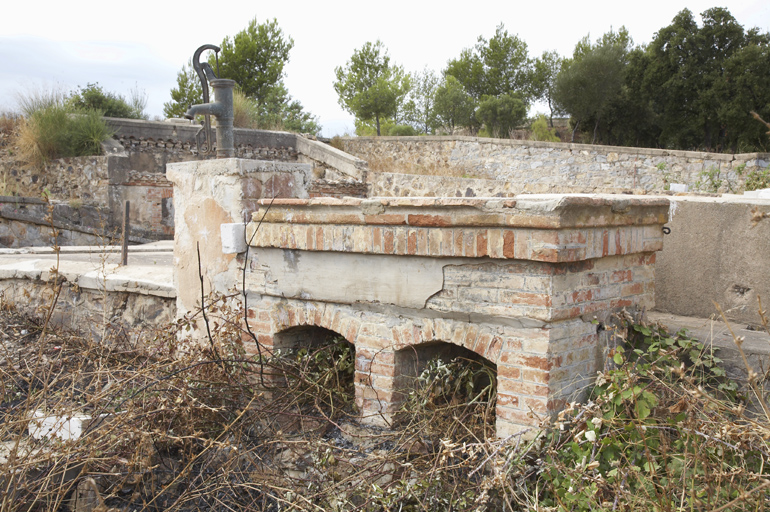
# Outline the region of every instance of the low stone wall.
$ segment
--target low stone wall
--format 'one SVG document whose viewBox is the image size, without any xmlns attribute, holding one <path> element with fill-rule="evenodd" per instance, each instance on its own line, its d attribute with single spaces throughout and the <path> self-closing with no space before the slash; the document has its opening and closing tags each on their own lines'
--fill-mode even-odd
<svg viewBox="0 0 770 512">
<path fill-rule="evenodd" d="M 328 145 L 295 133 L 235 128 L 234 139 L 237 158 L 273 161 L 309 163 L 313 165 L 315 175 L 320 178 L 361 180 L 367 167 L 365 162 Z M 188 122 L 159 122 L 108 118 L 109 123 L 116 132 L 116 138 L 129 153 L 132 167 L 163 172 L 167 163 L 216 158 L 214 153 L 202 155 L 197 152 L 196 136 L 201 126 Z"/>
<path fill-rule="evenodd" d="M 559 183 L 528 183 L 524 182 L 442 176 L 375 172 L 368 172 L 369 197 L 511 197 L 521 194 L 560 193 L 620 193 L 635 194 L 644 193 L 644 189 L 630 189 L 622 190 L 610 187 L 595 187 L 569 184 L 565 182 Z"/>
<path fill-rule="evenodd" d="M 309 184 L 308 193 L 309 197 L 334 197 L 338 198 L 349 197 L 354 197 L 363 198 L 369 195 L 367 183 L 353 180 L 338 180 L 316 179 Z"/>
<path fill-rule="evenodd" d="M 175 163 L 215 159 L 215 154 L 200 155 L 194 141 L 200 126 L 189 124 L 106 118 L 115 133 L 115 138 L 103 144 L 105 156 L 70 158 L 53 161 L 42 170 L 26 169 L 13 159 L 12 152 L 0 154 L 3 189 L 21 197 L 38 198 L 45 193 L 54 201 L 74 204 L 101 212 L 98 219 L 85 218 L 73 228 L 66 218 L 61 218 L 62 207 L 58 206 L 53 219 L 62 233 L 59 239 L 60 245 L 90 243 L 98 243 L 98 238 L 111 238 L 121 228 L 124 202 L 129 200 L 131 221 L 130 240 L 139 242 L 172 239 L 174 230 L 173 186 L 166 176 L 166 165 Z M 319 181 L 313 190 L 313 196 L 364 196 L 368 187 L 363 181 L 366 171 L 366 163 L 328 145 L 293 133 L 235 129 L 236 152 L 239 158 L 245 160 L 310 164 L 310 176 Z M 4 216 L 0 211 L 0 236 L 6 240 L 0 244 L 9 247 L 25 245 L 50 245 L 53 241 L 35 226 L 42 224 L 46 214 L 30 215 L 23 219 Z M 21 240 L 26 236 L 32 238 L 28 244 Z M 93 234 L 94 239 L 76 233 Z"/>
<path fill-rule="evenodd" d="M 57 200 L 76 200 L 89 204 L 106 205 L 109 201 L 109 169 L 115 165 L 115 157 L 107 155 L 103 156 L 64 158 L 50 162 L 43 170 L 22 168 L 18 162 L 12 161 L 3 162 L 4 172 L 5 190 L 16 196 L 25 197 L 40 198 L 44 193 Z"/>
<path fill-rule="evenodd" d="M 60 246 L 83 245 L 104 245 L 110 243 L 114 237 L 105 227 L 110 213 L 104 209 L 75 203 L 49 203 L 41 199 L 10 196 L 0 196 L 0 248 L 7 248 L 45 246 L 51 247 L 55 243 Z M 53 229 L 57 230 L 58 236 L 54 241 Z M 101 225 L 101 228 L 92 227 Z"/>
<path fill-rule="evenodd" d="M 34 247 L 43 246 L 72 246 L 83 245 L 104 246 L 121 239 L 122 232 L 114 218 L 114 214 L 110 209 L 93 205 L 83 204 L 76 200 L 66 202 L 52 201 L 48 202 L 37 198 L 9 196 L 0 196 L 0 248 Z M 147 215 L 135 219 L 129 229 L 129 243 L 144 243 L 162 238 L 163 228 L 153 228 L 154 223 L 165 220 L 154 218 L 153 213 L 162 211 L 160 206 L 162 199 L 158 197 L 165 190 L 169 195 L 172 191 L 170 185 L 162 188 L 148 187 L 137 196 L 134 202 L 137 206 L 131 212 Z M 154 199 L 158 205 L 156 209 L 152 209 Z M 53 234 L 54 228 L 58 234 L 55 240 Z M 169 237 L 173 232 L 173 224 L 171 224 Z M 173 220 L 173 205 L 171 205 L 171 217 Z M 139 190 L 139 186 L 128 190 Z"/>
<path fill-rule="evenodd" d="M 138 344 L 155 336 L 155 329 L 168 327 L 176 317 L 175 299 L 176 293 L 171 283 L 169 270 L 160 266 L 140 266 L 120 267 L 100 261 L 107 258 L 106 253 L 79 253 L 75 251 L 63 251 L 59 260 L 47 254 L 18 254 L 14 251 L 0 251 L 0 298 L 32 316 L 44 319 L 53 304 L 52 323 L 61 327 L 91 334 L 97 340 L 118 336 L 120 340 Z M 61 292 L 56 296 L 51 267 L 58 267 L 57 283 L 61 284 Z"/>
<path fill-rule="evenodd" d="M 368 161 L 372 174 L 376 171 L 399 173 L 445 175 L 487 179 L 511 183 L 518 192 L 537 193 L 557 191 L 610 192 L 641 190 L 649 192 L 665 190 L 669 183 L 685 183 L 693 190 L 721 192 L 742 190 L 748 173 L 766 171 L 770 162 L 770 154 L 754 153 L 737 155 L 682 151 L 482 138 L 425 136 L 421 137 L 359 137 L 338 139 L 343 150 Z M 413 190 L 422 195 L 414 186 L 404 183 L 399 186 L 400 192 Z M 374 176 L 369 176 L 370 184 L 380 180 Z M 457 190 L 450 190 L 446 195 L 456 195 Z M 421 178 L 429 182 L 431 177 Z M 384 191 L 389 185 L 381 185 Z"/>
<path fill-rule="evenodd" d="M 73 283 L 64 283 L 58 298 L 51 319 L 52 324 L 70 330 L 88 333 L 96 340 L 110 339 L 130 342 L 133 345 L 149 341 L 157 334 L 156 329 L 165 329 L 175 320 L 175 300 L 172 298 L 126 292 L 107 292 L 103 290 L 83 288 Z M 0 297 L 13 304 L 23 312 L 37 318 L 44 318 L 53 301 L 53 288 L 51 284 L 38 280 L 14 279 L 1 279 L 0 284 Z"/>
</svg>

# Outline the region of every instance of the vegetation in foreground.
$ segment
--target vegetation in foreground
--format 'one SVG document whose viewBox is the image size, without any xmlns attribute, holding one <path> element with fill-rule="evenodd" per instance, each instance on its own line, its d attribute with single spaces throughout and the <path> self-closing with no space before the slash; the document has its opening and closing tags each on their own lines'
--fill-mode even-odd
<svg viewBox="0 0 770 512">
<path fill-rule="evenodd" d="M 188 346 L 178 338 L 184 322 L 160 334 L 141 348 L 116 334 L 97 345 L 81 334 L 43 328 L 4 303 L 2 307 L 2 360 L 0 364 L 0 435 L 4 452 L 0 464 L 0 510 L 72 510 L 79 499 L 78 510 L 260 510 L 415 511 L 438 510 L 765 510 L 770 507 L 770 424 L 762 384 L 767 376 L 753 373 L 747 389 L 740 389 L 725 377 L 714 354 L 684 333 L 668 334 L 662 328 L 627 322 L 613 332 L 619 340 L 586 403 L 573 403 L 535 437 L 534 431 L 500 440 L 493 438 L 494 370 L 471 360 L 431 361 L 409 391 L 402 410 L 390 430 L 360 427 L 353 402 L 354 347 L 333 336 L 323 343 L 304 346 L 274 358 L 248 357 L 243 349 L 239 314 L 219 303 L 208 312 L 214 334 L 208 347 Z M 68 418 L 80 413 L 102 418 L 87 426 L 80 439 L 30 438 L 27 428 L 35 410 Z M 751 394 L 759 412 L 752 412 L 740 395 Z"/>
</svg>

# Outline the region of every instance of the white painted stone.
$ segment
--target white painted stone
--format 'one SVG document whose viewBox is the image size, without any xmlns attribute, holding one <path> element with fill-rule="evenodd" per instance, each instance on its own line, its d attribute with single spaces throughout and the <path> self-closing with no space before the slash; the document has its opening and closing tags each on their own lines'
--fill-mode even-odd
<svg viewBox="0 0 770 512">
<path fill-rule="evenodd" d="M 673 192 L 688 192 L 689 188 L 687 184 L 675 183 L 671 183 L 669 189 Z"/>
<path fill-rule="evenodd" d="M 766 198 L 770 199 L 770 188 L 764 188 L 766 189 L 761 189 L 750 191 L 745 191 L 743 195 L 746 197 L 755 198 Z"/>
<path fill-rule="evenodd" d="M 109 414 L 103 414 L 96 417 L 79 413 L 75 413 L 66 416 L 52 415 L 47 415 L 44 411 L 36 410 L 28 426 L 28 431 L 30 436 L 35 439 L 56 438 L 63 440 L 74 440 L 79 438 L 92 422 L 98 419 L 103 419 L 111 415 Z"/>
<path fill-rule="evenodd" d="M 225 223 L 220 226 L 221 232 L 222 248 L 223 254 L 236 254 L 245 252 L 247 247 L 245 235 L 246 223 Z"/>
</svg>

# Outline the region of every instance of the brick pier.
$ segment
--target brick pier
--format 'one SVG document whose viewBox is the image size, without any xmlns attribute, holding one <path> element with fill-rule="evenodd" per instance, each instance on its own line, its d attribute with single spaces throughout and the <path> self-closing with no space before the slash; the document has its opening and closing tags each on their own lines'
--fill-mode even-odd
<svg viewBox="0 0 770 512">
<path fill-rule="evenodd" d="M 265 199 L 253 219 L 264 219 L 258 231 L 254 222 L 247 225 L 247 239 L 252 240 L 246 282 L 249 299 L 249 321 L 265 347 L 288 348 L 314 329 L 322 328 L 340 334 L 356 347 L 356 400 L 365 422 L 385 424 L 398 406 L 406 383 L 419 372 L 421 357 L 437 353 L 437 347 L 461 346 L 497 365 L 497 435 L 503 436 L 534 424 L 555 411 L 592 382 L 603 361 L 605 341 L 593 319 L 605 320 L 620 308 L 651 308 L 653 301 L 655 252 L 662 248 L 662 227 L 668 217 L 667 199 L 592 195 L 528 195 L 510 199 L 470 198 L 276 199 L 268 211 Z"/>
</svg>

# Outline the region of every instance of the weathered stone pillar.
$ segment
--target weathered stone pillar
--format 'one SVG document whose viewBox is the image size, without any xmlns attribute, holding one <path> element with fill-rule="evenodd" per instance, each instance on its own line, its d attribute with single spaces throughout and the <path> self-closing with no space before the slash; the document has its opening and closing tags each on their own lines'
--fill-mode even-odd
<svg viewBox="0 0 770 512">
<path fill-rule="evenodd" d="M 278 197 L 307 197 L 306 189 L 311 168 L 308 164 L 285 163 L 232 158 L 167 164 L 167 177 L 174 185 L 175 232 L 174 245 L 174 280 L 177 291 L 177 318 L 183 317 L 200 306 L 201 292 L 197 252 L 199 247 L 201 272 L 204 279 L 204 293 L 227 293 L 239 286 L 242 263 L 238 262 L 237 254 L 225 254 L 222 248 L 221 225 L 228 223 L 243 223 L 250 219 L 251 212 L 255 210 L 259 199 Z"/>
</svg>

